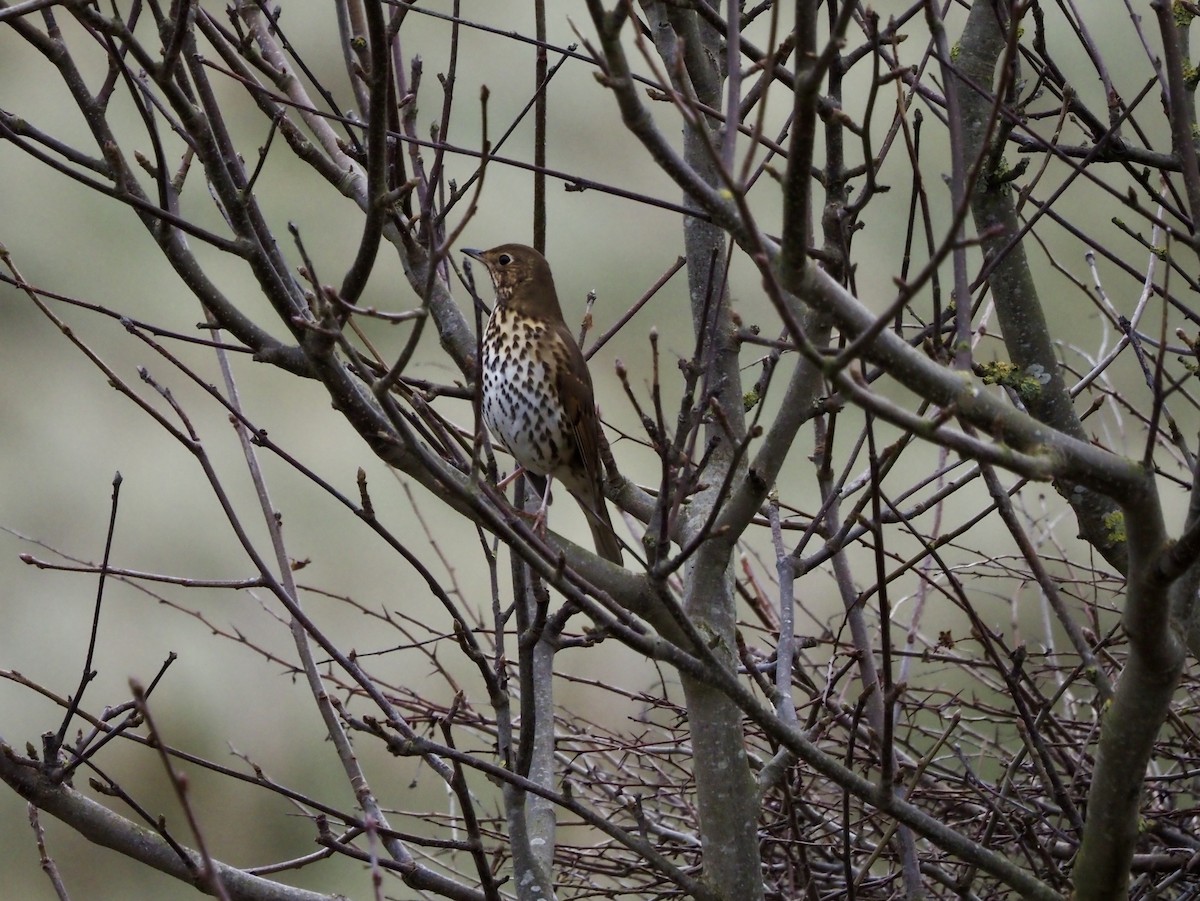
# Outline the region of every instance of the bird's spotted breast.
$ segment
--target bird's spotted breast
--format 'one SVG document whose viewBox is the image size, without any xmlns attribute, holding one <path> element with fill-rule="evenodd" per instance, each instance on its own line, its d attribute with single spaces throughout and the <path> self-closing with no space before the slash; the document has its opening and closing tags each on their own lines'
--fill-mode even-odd
<svg viewBox="0 0 1200 901">
<path fill-rule="evenodd" d="M 488 428 L 519 464 L 536 474 L 553 476 L 570 462 L 570 424 L 564 420 L 557 390 L 556 368 L 562 364 L 553 354 L 546 355 L 545 327 L 498 304 L 488 323 L 483 343 L 482 378 L 482 413 Z"/>
</svg>

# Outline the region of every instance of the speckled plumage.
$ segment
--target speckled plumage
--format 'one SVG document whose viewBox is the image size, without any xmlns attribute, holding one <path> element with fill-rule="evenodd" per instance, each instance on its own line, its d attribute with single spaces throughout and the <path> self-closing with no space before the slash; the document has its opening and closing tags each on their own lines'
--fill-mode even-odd
<svg viewBox="0 0 1200 901">
<path fill-rule="evenodd" d="M 495 438 L 527 472 L 559 481 L 584 509 L 598 554 L 618 564 L 622 562 L 620 544 L 613 530 L 603 495 L 603 473 L 599 455 L 599 424 L 590 376 L 584 358 L 563 317 L 548 264 L 535 249 L 510 243 L 484 252 L 465 248 L 463 252 L 486 265 L 496 288 L 496 303 L 483 335 L 480 368 L 483 418 Z"/>
</svg>

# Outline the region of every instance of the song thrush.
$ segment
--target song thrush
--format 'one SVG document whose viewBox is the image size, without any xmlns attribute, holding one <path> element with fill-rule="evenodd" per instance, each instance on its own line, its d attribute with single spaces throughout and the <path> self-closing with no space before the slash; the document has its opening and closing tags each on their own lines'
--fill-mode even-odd
<svg viewBox="0 0 1200 901">
<path fill-rule="evenodd" d="M 551 481 L 557 479 L 584 509 L 598 555 L 618 564 L 622 563 L 620 544 L 612 526 L 603 495 L 603 472 L 599 452 L 599 422 L 587 363 L 563 316 L 548 263 L 540 253 L 525 245 L 507 244 L 488 250 L 462 249 L 488 269 L 496 291 L 495 305 L 483 335 L 480 365 L 483 417 L 492 434 L 534 481 L 544 498 L 540 515 L 544 517 Z"/>
</svg>

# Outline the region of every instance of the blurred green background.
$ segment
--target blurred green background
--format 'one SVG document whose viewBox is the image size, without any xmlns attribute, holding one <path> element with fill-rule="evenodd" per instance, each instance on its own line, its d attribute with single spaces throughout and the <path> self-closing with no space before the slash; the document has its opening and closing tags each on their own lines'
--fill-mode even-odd
<svg viewBox="0 0 1200 901">
<path fill-rule="evenodd" d="M 125 398 L 18 292 L 0 285 L 0 666 L 67 696 L 79 682 L 96 590 L 95 576 L 38 571 L 17 558 L 22 552 L 53 560 L 58 552 L 93 562 L 101 558 L 115 472 L 124 476 L 112 560 L 118 567 L 204 579 L 240 579 L 254 575 L 193 456 Z M 244 753 L 275 779 L 342 808 L 354 803 L 306 690 L 283 666 L 211 629 L 239 632 L 246 642 L 291 662 L 296 655 L 276 604 L 266 594 L 148 585 L 145 590 L 113 580 L 105 594 L 92 682 L 84 705 L 93 712 L 128 700 L 130 679 L 149 682 L 171 652 L 179 654 L 151 701 L 167 741 L 234 768 Z M 193 333 L 202 311 L 132 213 L 0 142 L 0 237 L 28 282 L 175 331 Z M 679 215 L 593 191 L 569 192 L 550 180 L 548 254 L 569 319 L 581 317 L 586 293 L 596 289 L 595 329 L 602 332 L 669 267 L 683 248 Z M 307 561 L 298 581 L 371 609 L 398 611 L 442 635 L 449 621 L 412 570 L 319 489 L 263 451 L 263 462 L 293 560 Z M 375 507 L 388 527 L 418 550 L 428 541 L 401 481 L 380 464 L 332 409 L 321 387 L 237 356 L 235 368 L 247 415 L 300 460 L 354 499 L 357 468 L 367 471 Z M 551 87 L 549 167 L 675 202 L 679 193 L 621 126 L 611 97 L 582 62 L 561 69 Z M 137 378 L 140 366 L 173 392 L 193 422 L 251 536 L 265 548 L 265 534 L 235 438 L 223 411 L 183 375 L 115 321 L 62 303 L 53 308 L 129 384 L 169 417 L 171 411 Z M 653 456 L 619 434 L 642 434 L 612 367 L 622 358 L 643 401 L 649 379 L 649 330 L 659 328 L 668 399 L 676 397 L 675 360 L 693 351 L 684 273 L 680 273 L 591 364 L 598 395 L 620 465 L 633 478 L 656 481 Z M 270 155 L 256 190 L 290 261 L 300 263 L 283 226 L 296 222 L 322 281 L 337 283 L 353 258 L 362 225 L 360 212 L 278 144 Z M 313 852 L 311 823 L 278 798 L 187 767 L 195 806 L 215 855 L 235 865 L 257 865 Z M 499 34 L 468 29 L 463 32 L 450 143 L 480 147 L 479 86 L 489 86 L 489 132 L 494 140 L 526 103 L 534 85 L 533 52 Z M 79 116 L 50 65 L 0 23 L 0 106 L 93 153 Z M 453 694 L 422 653 L 393 651 L 406 637 L 337 599 L 306 590 L 305 607 L 342 647 L 363 654 L 391 651 L 370 666 L 394 685 L 449 701 Z M 45 816 L 49 847 L 76 899 L 193 898 L 195 891 L 82 841 Z M 898 151 L 880 176 L 895 188 L 872 205 L 856 243 L 859 295 L 881 305 L 891 297 L 901 255 L 910 173 Z M 495 163 L 488 171 L 479 209 L 458 247 L 531 240 L 532 184 L 529 172 Z M 487 580 L 474 530 L 440 512 L 436 499 L 415 488 L 412 496 L 444 558 L 434 571 L 453 575 L 465 606 L 489 617 Z M 350 106 L 330 3 L 288 0 L 282 21 L 287 36 L 346 108 Z M 19 797 L 0 789 L 0 863 L 7 897 L 51 898 Z M 444 790 L 426 767 L 384 757 L 370 742 L 356 743 L 383 804 L 404 810 L 448 809 Z M 439 116 L 450 25 L 414 12 L 404 30 L 404 51 L 425 61 L 417 121 L 423 135 Z M 119 746 L 101 756 L 106 771 L 191 842 L 157 761 L 145 751 Z M 0 737 L 19 750 L 59 725 L 60 710 L 11 680 L 0 680 Z M 630 689 L 658 684 L 655 669 L 609 641 L 595 653 L 572 652 L 567 665 L 583 679 L 620 677 Z M 385 244 L 361 305 L 394 311 L 417 306 L 394 254 Z M 1101 339 L 1101 322 L 1039 257 L 1046 283 L 1070 298 L 1051 308 L 1071 340 L 1091 349 Z M 312 888 L 365 899 L 371 884 L 361 865 L 345 861 L 309 867 L 285 877 Z M 220 286 L 281 336 L 246 269 L 199 247 Z M 240 89 L 217 78 L 240 149 L 250 159 L 266 138 L 267 125 Z M 733 271 L 730 296 L 743 320 L 772 334 L 774 318 L 745 259 Z M 615 724 L 641 711 L 603 691 L 579 685 L 563 687 L 560 704 Z M 801 586 L 811 618 L 798 620 L 798 632 L 816 635 L 841 607 L 828 576 L 814 572 Z M 471 15 L 499 30 L 533 34 L 530 3 L 469 4 Z M 807 431 L 793 451 L 791 500 L 815 509 Z M 453 381 L 430 327 L 412 373 L 438 381 Z M 1011 603 L 1028 589 L 998 578 L 990 585 L 997 623 L 1018 629 Z M 59 14 L 93 84 L 102 77 L 100 52 Z M 211 351 L 172 343 L 171 349 L 210 382 L 220 377 Z M 184 203 L 220 231 L 197 168 L 185 188 Z M 561 47 L 576 42 L 566 5 L 550 4 L 549 41 Z M 778 233 L 778 203 L 766 177 L 754 195 L 766 232 Z M 408 327 L 371 323 L 367 330 L 386 356 L 402 346 Z M 118 99 L 112 117 L 133 135 L 127 150 L 149 151 L 129 102 Z M 520 125 L 500 154 L 532 161 L 532 117 Z M 571 504 L 559 502 L 553 525 L 586 544 L 586 528 Z M 1080 246 L 1050 231 L 1051 249 L 1077 274 L 1085 273 Z M 1065 62 L 1081 67 L 1080 89 L 1102 110 L 1099 86 L 1068 48 Z M 928 185 L 939 223 L 949 217 L 947 188 L 936 180 Z M 447 170 L 461 185 L 475 169 L 475 160 L 447 155 Z M 657 104 L 658 121 L 673 139 L 680 128 L 666 104 Z M 483 700 L 468 668 L 449 663 L 472 697 Z M 781 94 L 771 109 L 767 132 L 776 130 L 789 104 Z M 1118 23 L 1094 36 L 1110 49 L 1123 37 Z M 469 424 L 467 407 L 439 401 L 439 408 Z M 1104 198 L 1096 189 L 1079 184 L 1075 204 Z M 573 3 L 568 12 L 587 34 L 585 9 Z M 927 152 L 936 158 L 942 136 L 929 128 Z M 868 73 L 856 70 L 847 84 L 852 98 Z M 981 344 L 980 357 L 1004 356 L 994 341 Z M 747 350 L 747 387 L 757 377 L 754 354 Z M 1119 305 L 1137 292 L 1126 282 L 1114 294 Z M 1106 422 L 1105 440 L 1120 441 L 1119 423 Z M 964 514 L 980 499 L 973 494 L 955 500 Z M 393 880 L 388 895 L 412 896 Z"/>
</svg>

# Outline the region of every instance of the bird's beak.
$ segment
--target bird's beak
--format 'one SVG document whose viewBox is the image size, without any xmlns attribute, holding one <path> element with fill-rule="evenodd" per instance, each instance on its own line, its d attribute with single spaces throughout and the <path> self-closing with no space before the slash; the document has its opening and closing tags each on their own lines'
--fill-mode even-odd
<svg viewBox="0 0 1200 901">
<path fill-rule="evenodd" d="M 461 252 L 467 256 L 472 258 L 480 262 L 484 262 L 483 251 L 478 249 L 470 248 L 461 248 Z"/>
</svg>

